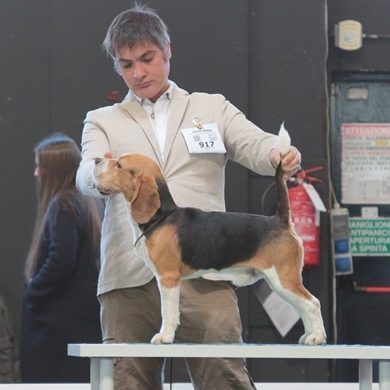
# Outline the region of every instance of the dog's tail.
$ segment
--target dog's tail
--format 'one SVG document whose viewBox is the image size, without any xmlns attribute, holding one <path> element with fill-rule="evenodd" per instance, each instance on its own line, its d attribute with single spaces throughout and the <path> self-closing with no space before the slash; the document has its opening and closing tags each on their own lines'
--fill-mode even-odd
<svg viewBox="0 0 390 390">
<path fill-rule="evenodd" d="M 278 204 L 277 207 L 277 214 L 286 226 L 288 226 L 290 222 L 290 208 L 289 201 L 287 184 L 286 183 L 285 172 L 283 171 L 281 161 L 276 170 L 275 180 L 276 184 Z M 291 144 L 291 140 L 289 135 L 287 131 L 284 126 L 284 123 L 282 123 L 279 133 L 279 149 L 282 157 L 287 153 L 289 149 Z"/>
</svg>

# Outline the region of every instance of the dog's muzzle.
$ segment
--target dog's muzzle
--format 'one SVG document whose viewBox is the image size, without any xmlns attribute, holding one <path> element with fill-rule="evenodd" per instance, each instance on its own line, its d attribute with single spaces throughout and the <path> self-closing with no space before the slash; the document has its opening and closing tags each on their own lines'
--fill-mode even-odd
<svg viewBox="0 0 390 390">
<path fill-rule="evenodd" d="M 95 183 L 95 188 L 103 195 L 110 195 L 111 191 L 107 191 L 107 189 L 106 188 L 102 188 L 99 182 L 100 180 L 99 181 L 100 176 L 106 172 L 107 166 L 107 159 L 101 158 L 95 158 L 94 163 L 95 163 L 95 167 L 93 171 L 93 175 Z"/>
<path fill-rule="evenodd" d="M 94 172 L 95 179 L 96 178 L 100 175 L 98 174 L 104 173 L 107 169 L 107 164 L 108 160 L 104 158 L 95 158 L 94 161 L 95 165 Z"/>
</svg>

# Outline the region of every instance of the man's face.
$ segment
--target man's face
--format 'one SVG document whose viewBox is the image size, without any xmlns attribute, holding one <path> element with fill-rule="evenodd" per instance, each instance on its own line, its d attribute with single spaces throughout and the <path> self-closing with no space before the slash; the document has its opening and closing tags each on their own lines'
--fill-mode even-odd
<svg viewBox="0 0 390 390">
<path fill-rule="evenodd" d="M 137 45 L 131 48 L 125 46 L 119 49 L 116 54 L 116 62 L 119 73 L 123 78 L 129 89 L 136 95 L 141 98 L 146 98 L 155 101 L 168 89 L 168 78 L 170 67 L 171 50 L 168 44 L 163 52 L 159 47 L 152 43 L 146 43 Z"/>
</svg>

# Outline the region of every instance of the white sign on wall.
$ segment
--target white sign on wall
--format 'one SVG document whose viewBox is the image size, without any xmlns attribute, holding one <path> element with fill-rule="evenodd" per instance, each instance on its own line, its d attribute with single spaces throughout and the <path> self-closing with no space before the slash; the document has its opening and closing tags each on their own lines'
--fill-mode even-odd
<svg viewBox="0 0 390 390">
<path fill-rule="evenodd" d="M 342 203 L 349 204 L 388 204 L 390 201 L 390 123 L 344 123 L 341 127 L 342 144 L 341 163 L 341 181 Z"/>
</svg>

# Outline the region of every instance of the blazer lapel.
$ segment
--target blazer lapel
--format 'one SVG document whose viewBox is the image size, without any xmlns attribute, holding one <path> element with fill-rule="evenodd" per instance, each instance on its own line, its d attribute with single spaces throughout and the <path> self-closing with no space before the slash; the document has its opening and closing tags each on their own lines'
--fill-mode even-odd
<svg viewBox="0 0 390 390">
<path fill-rule="evenodd" d="M 145 111 L 141 106 L 136 100 L 126 98 L 123 102 L 119 104 L 120 110 L 124 112 L 126 115 L 130 115 L 134 121 L 136 121 L 142 129 L 147 139 L 152 146 L 152 147 L 161 167 L 163 162 L 163 160 L 151 123 Z"/>
<path fill-rule="evenodd" d="M 183 118 L 189 101 L 189 96 L 187 92 L 178 88 L 175 84 L 173 91 L 169 117 L 167 127 L 167 131 L 164 150 L 164 156 L 163 167 L 164 167 L 169 157 L 171 150 L 173 142 L 178 132 Z"/>
</svg>

